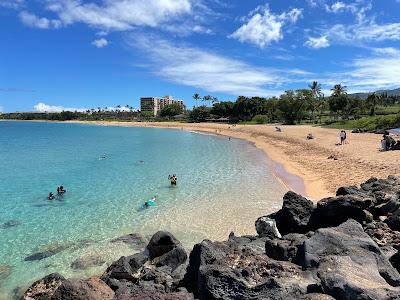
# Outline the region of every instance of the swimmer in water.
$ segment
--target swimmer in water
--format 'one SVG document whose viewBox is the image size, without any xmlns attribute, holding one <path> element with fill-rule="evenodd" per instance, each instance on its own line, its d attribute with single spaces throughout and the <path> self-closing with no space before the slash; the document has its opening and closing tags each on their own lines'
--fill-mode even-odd
<svg viewBox="0 0 400 300">
<path fill-rule="evenodd" d="M 48 198 L 48 200 L 54 200 L 54 198 L 55 198 L 53 193 L 51 192 L 50 191 Z"/>
<path fill-rule="evenodd" d="M 157 200 L 157 196 L 153 196 L 152 198 L 144 203 L 145 208 L 147 208 Z"/>
</svg>

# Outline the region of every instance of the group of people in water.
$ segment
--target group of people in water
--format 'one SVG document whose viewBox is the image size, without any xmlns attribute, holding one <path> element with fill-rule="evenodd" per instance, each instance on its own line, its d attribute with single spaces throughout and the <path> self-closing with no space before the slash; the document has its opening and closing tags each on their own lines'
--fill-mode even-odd
<svg viewBox="0 0 400 300">
<path fill-rule="evenodd" d="M 57 194 L 58 196 L 62 196 L 65 192 L 66 194 L 66 191 L 63 186 L 59 186 L 58 188 L 57 186 Z M 48 200 L 53 200 L 55 199 L 55 195 L 51 192 L 50 191 L 48 198 Z"/>
</svg>

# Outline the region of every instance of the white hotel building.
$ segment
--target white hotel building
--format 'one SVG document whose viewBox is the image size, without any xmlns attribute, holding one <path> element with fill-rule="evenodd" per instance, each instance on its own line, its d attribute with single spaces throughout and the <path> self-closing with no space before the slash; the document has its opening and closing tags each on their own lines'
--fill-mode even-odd
<svg viewBox="0 0 400 300">
<path fill-rule="evenodd" d="M 149 112 L 153 113 L 154 116 L 158 116 L 157 115 L 162 108 L 167 105 L 174 104 L 178 104 L 183 110 L 184 106 L 183 100 L 175 99 L 171 96 L 167 96 L 163 97 L 144 97 L 140 98 L 141 112 Z"/>
</svg>

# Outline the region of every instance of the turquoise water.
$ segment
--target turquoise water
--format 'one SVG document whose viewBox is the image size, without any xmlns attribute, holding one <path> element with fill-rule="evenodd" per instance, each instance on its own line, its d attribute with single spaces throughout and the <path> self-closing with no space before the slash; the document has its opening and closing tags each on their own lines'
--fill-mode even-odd
<svg viewBox="0 0 400 300">
<path fill-rule="evenodd" d="M 0 298 L 7 299 L 13 289 L 25 286 L 34 280 L 51 272 L 58 272 L 70 277 L 88 276 L 94 274 L 101 274 L 110 262 L 122 255 L 132 254 L 135 250 L 124 244 L 109 242 L 114 238 L 130 233 L 137 233 L 146 238 L 157 230 L 164 229 L 172 231 L 187 248 L 204 238 L 225 239 L 231 230 L 238 234 L 254 233 L 254 222 L 257 216 L 279 209 L 285 188 L 272 174 L 265 155 L 250 144 L 243 141 L 179 130 L 148 128 L 102 126 L 72 124 L 29 122 L 0 122 L 0 225 L 13 219 L 16 226 L 0 229 Z M 106 263 L 81 271 L 73 270 L 70 265 L 75 259 L 96 255 Z M 61 247 L 66 249 L 50 257 L 35 261 L 23 261 L 26 256 L 50 247 Z M 54 194 L 58 185 L 63 185 L 68 191 L 62 198 L 51 202 L 45 199 L 51 190 Z M 137 211 L 143 202 L 157 193 L 158 197 L 157 205 L 144 211 Z M 177 173 L 179 186 L 171 188 L 167 179 L 168 174 Z"/>
</svg>

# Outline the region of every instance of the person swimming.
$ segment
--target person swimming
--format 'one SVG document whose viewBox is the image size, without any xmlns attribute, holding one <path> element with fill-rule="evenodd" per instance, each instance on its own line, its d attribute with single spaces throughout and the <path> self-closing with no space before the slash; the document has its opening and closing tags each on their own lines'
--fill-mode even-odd
<svg viewBox="0 0 400 300">
<path fill-rule="evenodd" d="M 157 196 L 153 196 L 152 198 L 147 201 L 145 201 L 144 206 L 146 208 L 150 207 L 148 206 L 153 206 L 156 200 L 157 200 Z"/>
<path fill-rule="evenodd" d="M 48 198 L 48 200 L 54 200 L 54 198 L 55 198 L 53 193 L 51 192 L 50 191 Z"/>
</svg>

